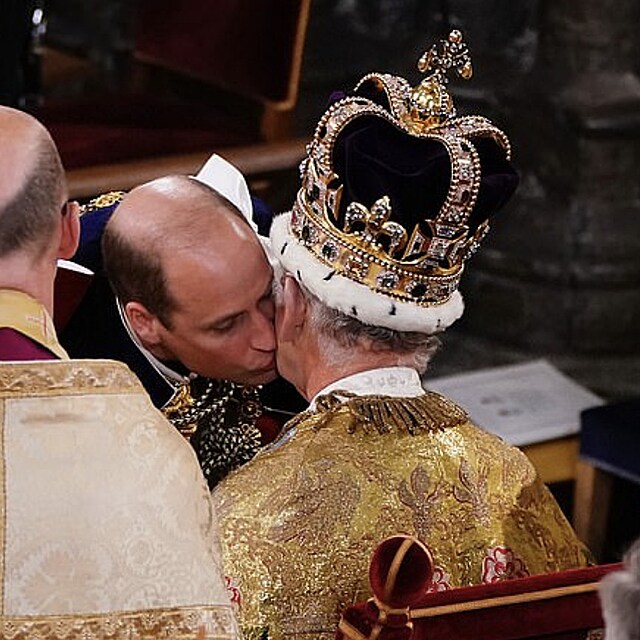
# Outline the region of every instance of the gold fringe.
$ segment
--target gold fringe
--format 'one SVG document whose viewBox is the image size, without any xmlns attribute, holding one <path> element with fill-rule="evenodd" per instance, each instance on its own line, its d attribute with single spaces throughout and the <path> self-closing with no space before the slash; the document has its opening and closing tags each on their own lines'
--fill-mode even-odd
<svg viewBox="0 0 640 640">
<path fill-rule="evenodd" d="M 365 434 L 378 433 L 400 432 L 414 435 L 427 431 L 441 431 L 469 421 L 466 412 L 452 402 L 437 393 L 427 391 L 423 395 L 412 398 L 401 398 L 377 395 L 357 396 L 340 390 L 321 397 L 316 402 L 318 412 L 326 414 L 325 419 L 338 412 L 345 412 L 351 415 L 352 419 L 349 429 L 350 433 L 360 428 Z M 325 422 L 324 418 L 318 428 Z M 306 418 L 309 414 L 301 414 Z"/>
</svg>

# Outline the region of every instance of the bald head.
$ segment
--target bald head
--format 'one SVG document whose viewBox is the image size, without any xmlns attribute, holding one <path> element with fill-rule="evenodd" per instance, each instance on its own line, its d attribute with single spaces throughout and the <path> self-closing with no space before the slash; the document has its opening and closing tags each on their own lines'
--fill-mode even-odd
<svg viewBox="0 0 640 640">
<path fill-rule="evenodd" d="M 65 198 L 66 187 L 62 165 L 56 148 L 46 129 L 34 118 L 20 111 L 6 107 L 0 107 L 0 138 L 2 145 L 0 156 L 0 258 L 15 251 L 37 252 L 53 242 L 58 223 L 61 203 Z"/>
<path fill-rule="evenodd" d="M 103 254 L 106 271 L 118 297 L 125 303 L 131 301 L 139 301 L 166 325 L 170 327 L 170 315 L 176 307 L 176 300 L 167 287 L 167 277 L 164 266 L 167 256 L 185 255 L 206 257 L 211 262 L 232 260 L 246 251 L 263 252 L 255 234 L 238 209 L 228 200 L 206 185 L 186 176 L 168 176 L 145 184 L 134 189 L 124 198 L 107 225 L 103 238 Z"/>
<path fill-rule="evenodd" d="M 203 236 L 208 240 L 224 242 L 228 233 L 236 232 L 255 240 L 254 235 L 237 208 L 229 201 L 211 188 L 192 178 L 185 176 L 167 176 L 139 186 L 126 195 L 111 219 L 109 228 L 127 237 L 132 244 L 141 245 L 158 252 L 170 250 L 199 250 Z"/>
</svg>

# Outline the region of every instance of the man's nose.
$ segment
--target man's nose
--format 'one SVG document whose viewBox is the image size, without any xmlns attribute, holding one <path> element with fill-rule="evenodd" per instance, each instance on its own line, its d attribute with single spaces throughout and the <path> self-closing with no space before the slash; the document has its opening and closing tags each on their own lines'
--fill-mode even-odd
<svg viewBox="0 0 640 640">
<path fill-rule="evenodd" d="M 254 318 L 251 343 L 253 348 L 257 350 L 270 352 L 275 350 L 276 346 L 275 330 L 273 316 L 261 312 L 255 314 Z"/>
</svg>

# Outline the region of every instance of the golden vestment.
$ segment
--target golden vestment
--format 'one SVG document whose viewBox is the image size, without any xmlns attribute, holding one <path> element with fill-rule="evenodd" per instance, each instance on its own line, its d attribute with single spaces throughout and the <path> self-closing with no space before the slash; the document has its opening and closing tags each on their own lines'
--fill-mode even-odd
<svg viewBox="0 0 640 640">
<path fill-rule="evenodd" d="M 221 524 L 221 539 L 225 568 L 240 603 L 240 622 L 247 637 L 259 637 L 267 627 L 269 639 L 333 637 L 340 612 L 346 605 L 369 597 L 368 568 L 374 547 L 385 537 L 402 532 L 416 534 L 431 550 L 436 568 L 432 589 L 439 590 L 586 565 L 587 553 L 527 458 L 517 449 L 472 424 L 462 409 L 436 393 L 426 392 L 416 397 L 362 396 L 336 391 L 320 398 L 315 407 L 292 420 L 282 438 L 222 482 L 212 493 Z"/>
<path fill-rule="evenodd" d="M 5 490 L 0 495 L 0 580 L 0 638 L 74 639 L 79 638 L 196 638 L 199 627 L 204 626 L 207 638 L 236 639 L 237 627 L 218 561 L 215 522 L 210 496 L 192 449 L 154 407 L 138 381 L 125 365 L 109 361 L 52 361 L 1 364 L 0 371 L 0 479 Z"/>
</svg>

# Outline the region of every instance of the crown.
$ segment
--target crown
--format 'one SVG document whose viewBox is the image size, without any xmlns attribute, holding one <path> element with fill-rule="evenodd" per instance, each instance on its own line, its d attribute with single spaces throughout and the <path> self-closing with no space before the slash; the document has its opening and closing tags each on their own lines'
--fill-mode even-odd
<svg viewBox="0 0 640 640">
<path fill-rule="evenodd" d="M 452 98 L 447 89 L 447 75 L 453 72 L 466 79 L 472 76 L 471 57 L 459 31 L 452 31 L 448 38 L 430 47 L 417 62 L 419 71 L 430 74 L 414 88 L 403 78 L 387 74 L 371 73 L 362 78 L 351 95 L 334 102 L 321 117 L 300 168 L 302 182 L 290 218 L 289 233 L 325 270 L 322 281 L 344 278 L 392 301 L 390 316 L 397 315 L 398 305 L 408 304 L 428 309 L 444 305 L 456 294 L 466 260 L 475 252 L 489 228 L 488 218 L 512 192 L 518 179 L 509 164 L 510 146 L 507 136 L 483 116 L 457 116 Z M 491 186 L 483 186 L 483 176 L 488 169 L 508 176 L 507 180 L 497 180 L 499 194 L 492 198 Z M 312 292 L 332 306 L 331 294 L 324 295 L 321 284 L 311 284 Z M 341 302 L 336 306 L 361 318 L 362 314 Z M 370 314 L 364 313 L 373 324 L 380 323 L 379 313 Z M 398 326 L 394 318 L 381 324 Z M 445 317 L 437 328 L 450 323 Z M 482 212 L 477 212 L 481 194 Z"/>
</svg>

